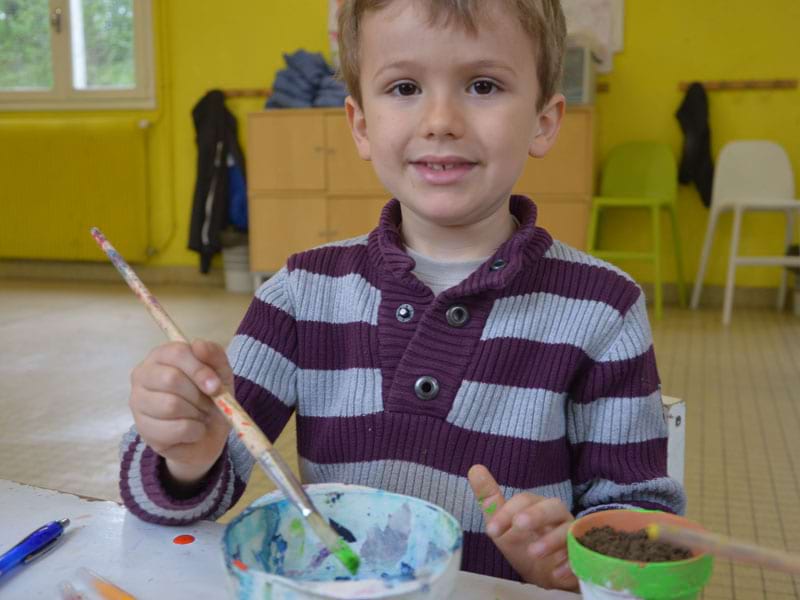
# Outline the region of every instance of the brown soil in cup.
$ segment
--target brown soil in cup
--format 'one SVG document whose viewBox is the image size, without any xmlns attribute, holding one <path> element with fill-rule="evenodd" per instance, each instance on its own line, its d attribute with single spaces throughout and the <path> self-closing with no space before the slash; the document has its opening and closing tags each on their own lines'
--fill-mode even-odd
<svg viewBox="0 0 800 600">
<path fill-rule="evenodd" d="M 661 541 L 650 540 L 644 529 L 633 532 L 624 532 L 616 530 L 608 526 L 591 529 L 578 539 L 582 545 L 592 550 L 611 557 L 640 562 L 653 562 L 676 561 L 691 558 L 691 552 L 685 548 Z"/>
</svg>

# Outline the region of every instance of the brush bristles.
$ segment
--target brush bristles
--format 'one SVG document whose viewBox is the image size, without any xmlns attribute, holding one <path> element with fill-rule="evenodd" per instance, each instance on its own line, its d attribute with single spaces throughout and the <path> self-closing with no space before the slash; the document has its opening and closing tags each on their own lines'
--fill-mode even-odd
<svg viewBox="0 0 800 600">
<path fill-rule="evenodd" d="M 360 560 L 358 556 L 347 543 L 318 512 L 312 512 L 307 518 L 308 523 L 329 551 L 333 555 L 339 560 L 352 575 L 356 574 L 360 564 Z"/>
</svg>

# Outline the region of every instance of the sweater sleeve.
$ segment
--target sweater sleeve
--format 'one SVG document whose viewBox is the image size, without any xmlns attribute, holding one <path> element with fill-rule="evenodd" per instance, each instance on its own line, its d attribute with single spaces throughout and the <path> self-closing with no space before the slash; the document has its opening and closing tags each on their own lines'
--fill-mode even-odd
<svg viewBox="0 0 800 600">
<path fill-rule="evenodd" d="M 236 334 L 228 347 L 228 358 L 234 373 L 236 399 L 273 443 L 290 418 L 297 401 L 296 379 L 297 361 L 297 340 L 294 313 L 290 296 L 287 271 L 283 269 L 259 288 Z M 166 483 L 164 460 L 142 441 L 134 427 L 123 438 L 121 445 L 120 493 L 124 504 L 134 514 L 145 521 L 173 525 L 183 525 L 202 519 L 216 519 L 232 507 L 242 494 L 255 461 L 233 431 L 230 435 L 223 453 L 206 476 L 198 492 L 187 498 L 175 494 Z"/>
<path fill-rule="evenodd" d="M 606 349 L 590 359 L 590 365 L 573 389 L 567 408 L 567 432 L 571 455 L 574 501 L 573 510 L 577 516 L 602 509 L 635 507 L 684 513 L 686 501 L 682 485 L 667 476 L 667 426 L 662 407 L 660 387 L 653 348 L 652 335 L 647 316 L 644 297 L 640 290 L 637 299 L 620 320 Z"/>
</svg>

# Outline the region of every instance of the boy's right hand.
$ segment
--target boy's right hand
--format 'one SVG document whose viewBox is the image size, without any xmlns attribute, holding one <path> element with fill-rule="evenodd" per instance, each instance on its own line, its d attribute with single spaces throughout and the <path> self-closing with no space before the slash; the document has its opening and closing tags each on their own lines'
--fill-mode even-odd
<svg viewBox="0 0 800 600">
<path fill-rule="evenodd" d="M 173 342 L 155 348 L 131 373 L 131 393 L 129 403 L 138 432 L 143 441 L 166 460 L 167 468 L 177 484 L 189 487 L 201 479 L 212 467 L 223 451 L 230 427 L 222 414 L 209 398 L 224 386 L 233 393 L 233 374 L 223 348 L 212 342 L 197 340 L 190 344 Z"/>
</svg>

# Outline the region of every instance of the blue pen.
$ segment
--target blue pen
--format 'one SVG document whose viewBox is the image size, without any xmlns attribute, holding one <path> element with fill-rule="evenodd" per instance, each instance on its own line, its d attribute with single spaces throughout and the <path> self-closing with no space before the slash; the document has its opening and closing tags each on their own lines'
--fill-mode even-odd
<svg viewBox="0 0 800 600">
<path fill-rule="evenodd" d="M 50 522 L 31 533 L 16 545 L 0 556 L 0 577 L 19 565 L 28 563 L 32 561 L 53 549 L 56 543 L 62 535 L 65 529 L 70 523 L 69 519 Z"/>
</svg>

